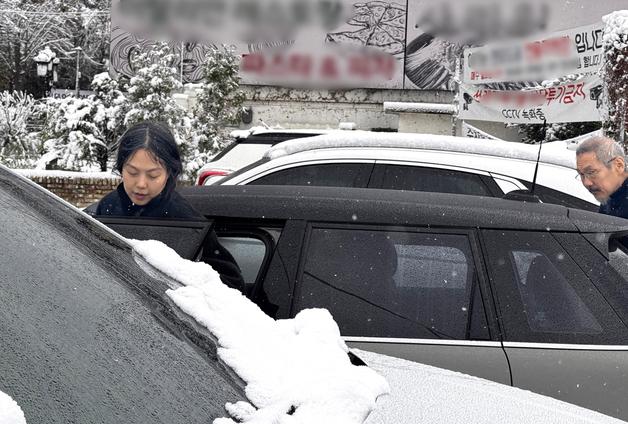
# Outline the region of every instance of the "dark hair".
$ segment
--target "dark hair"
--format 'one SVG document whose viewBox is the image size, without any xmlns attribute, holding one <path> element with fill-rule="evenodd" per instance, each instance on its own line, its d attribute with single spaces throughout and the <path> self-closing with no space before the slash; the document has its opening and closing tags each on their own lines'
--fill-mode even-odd
<svg viewBox="0 0 628 424">
<path fill-rule="evenodd" d="M 182 171 L 182 164 L 179 151 L 173 135 L 169 128 L 165 123 L 158 122 L 143 121 L 130 127 L 119 139 L 115 169 L 122 175 L 122 169 L 125 164 L 138 149 L 145 149 L 160 163 L 164 166 L 168 174 L 168 180 L 167 189 L 170 190 L 176 185 L 176 180 Z"/>
</svg>

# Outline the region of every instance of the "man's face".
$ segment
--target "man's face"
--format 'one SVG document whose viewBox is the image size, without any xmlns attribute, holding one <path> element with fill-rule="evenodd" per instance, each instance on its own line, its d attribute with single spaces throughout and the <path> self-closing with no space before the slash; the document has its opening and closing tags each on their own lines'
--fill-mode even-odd
<svg viewBox="0 0 628 424">
<path fill-rule="evenodd" d="M 612 159 L 606 164 L 600 161 L 593 151 L 577 155 L 577 170 L 583 184 L 593 195 L 599 202 L 605 203 L 608 199 L 623 183 L 625 178 L 624 169 L 624 159 L 620 157 L 616 157 Z"/>
</svg>

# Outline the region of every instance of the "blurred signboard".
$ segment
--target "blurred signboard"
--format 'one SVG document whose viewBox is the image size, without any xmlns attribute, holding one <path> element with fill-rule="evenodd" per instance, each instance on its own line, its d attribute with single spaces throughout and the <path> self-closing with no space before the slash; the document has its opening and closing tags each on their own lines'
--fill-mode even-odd
<svg viewBox="0 0 628 424">
<path fill-rule="evenodd" d="M 596 72 L 601 68 L 603 53 L 603 23 L 599 23 L 558 32 L 542 37 L 488 44 L 481 47 L 465 49 L 464 54 L 463 82 L 467 84 L 483 84 L 499 82 L 538 81 L 555 78 L 570 74 Z"/>
<path fill-rule="evenodd" d="M 462 57 L 464 46 L 485 45 L 494 41 L 533 36 L 542 32 L 557 31 L 598 22 L 605 13 L 625 7 L 625 0 L 607 0 L 600 2 L 577 0 L 562 2 L 547 0 L 465 0 L 264 0 L 112 0 L 110 60 L 114 72 L 130 76 L 134 73 L 129 63 L 132 57 L 160 40 L 168 42 L 177 58 L 173 64 L 180 72 L 183 82 L 201 81 L 204 58 L 211 43 L 231 45 L 242 58 L 241 77 L 243 83 L 295 87 L 341 88 L 348 87 L 435 90 L 455 90 L 454 77 L 457 58 Z M 588 34 L 587 43 L 599 41 L 594 34 Z M 493 68 L 481 69 L 483 78 Z"/>
<path fill-rule="evenodd" d="M 599 110 L 602 88 L 602 83 L 598 76 L 591 76 L 579 80 L 550 87 L 527 90 L 495 90 L 487 89 L 477 86 L 460 85 L 460 93 L 461 103 L 458 117 L 462 119 L 503 122 L 521 124 L 536 124 L 562 122 L 576 122 L 597 121 L 601 120 Z"/>
</svg>

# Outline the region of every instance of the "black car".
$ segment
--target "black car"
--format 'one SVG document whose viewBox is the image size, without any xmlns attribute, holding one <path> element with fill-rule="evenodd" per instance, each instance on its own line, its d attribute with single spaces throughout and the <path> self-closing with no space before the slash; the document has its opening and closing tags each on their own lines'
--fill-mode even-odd
<svg viewBox="0 0 628 424">
<path fill-rule="evenodd" d="M 274 318 L 290 318 L 303 308 L 322 307 L 332 312 L 348 345 L 459 371 L 531 390 L 624 419 L 628 418 L 628 385 L 628 253 L 621 240 L 628 234 L 628 221 L 562 206 L 464 195 L 369 189 L 285 186 L 207 186 L 182 189 L 183 196 L 208 219 L 208 223 L 172 223 L 149 220 L 134 222 L 106 217 L 101 221 L 127 236 L 163 239 L 189 258 L 203 260 L 204 236 L 212 225 L 223 244 L 235 257 L 247 282 L 243 292 Z"/>
<path fill-rule="evenodd" d="M 192 325 L 181 311 L 166 299 L 167 280 L 149 276 L 134 259 L 129 245 L 117 235 L 73 207 L 54 198 L 49 193 L 0 166 L 0 232 L 2 236 L 0 262 L 0 392 L 7 394 L 21 407 L 29 424 L 46 423 L 209 423 L 215 418 L 227 416 L 224 404 L 246 399 L 242 384 L 232 377 L 217 359 L 216 346 L 208 332 Z"/>
</svg>

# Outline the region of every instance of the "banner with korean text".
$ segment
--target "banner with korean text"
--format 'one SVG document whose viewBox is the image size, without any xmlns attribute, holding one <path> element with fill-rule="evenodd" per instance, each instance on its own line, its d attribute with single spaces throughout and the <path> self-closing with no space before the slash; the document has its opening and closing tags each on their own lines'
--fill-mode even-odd
<svg viewBox="0 0 628 424">
<path fill-rule="evenodd" d="M 458 119 L 502 122 L 520 124 L 539 124 L 543 123 L 601 121 L 598 109 L 602 90 L 602 83 L 598 76 L 590 76 L 579 80 L 550 87 L 530 90 L 509 91 L 503 90 L 493 90 L 461 84 L 459 94 L 461 98 Z"/>
<path fill-rule="evenodd" d="M 463 83 L 468 84 L 483 84 L 505 82 L 538 81 L 552 79 L 566 75 L 572 74 L 595 73 L 601 68 L 603 53 L 602 39 L 603 31 L 603 23 L 598 23 L 557 32 L 541 37 L 489 44 L 480 47 L 465 49 L 464 54 Z"/>
</svg>

